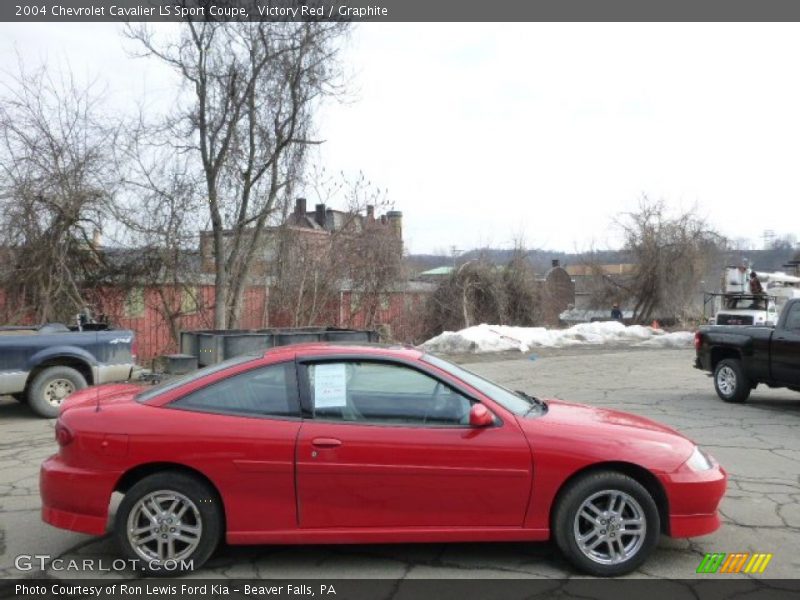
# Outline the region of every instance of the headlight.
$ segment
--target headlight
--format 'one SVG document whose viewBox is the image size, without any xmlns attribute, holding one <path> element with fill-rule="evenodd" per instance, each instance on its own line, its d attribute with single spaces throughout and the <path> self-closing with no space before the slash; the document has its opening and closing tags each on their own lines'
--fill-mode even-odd
<svg viewBox="0 0 800 600">
<path fill-rule="evenodd" d="M 686 465 L 694 471 L 703 471 L 711 469 L 713 466 L 712 461 L 708 455 L 698 448 L 696 445 L 692 454 L 686 462 Z"/>
</svg>

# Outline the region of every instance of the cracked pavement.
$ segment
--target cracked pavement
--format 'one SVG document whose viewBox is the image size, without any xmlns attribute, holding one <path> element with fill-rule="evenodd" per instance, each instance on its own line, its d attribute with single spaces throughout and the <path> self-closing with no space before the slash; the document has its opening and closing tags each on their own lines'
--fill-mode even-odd
<svg viewBox="0 0 800 600">
<path fill-rule="evenodd" d="M 623 410 L 655 419 L 679 430 L 713 454 L 730 474 L 729 488 L 721 507 L 723 524 L 718 533 L 685 541 L 662 537 L 657 549 L 633 577 L 692 578 L 705 552 L 767 552 L 775 555 L 761 578 L 795 578 L 800 562 L 796 549 L 800 546 L 800 394 L 786 390 L 771 390 L 760 385 L 746 405 L 728 405 L 717 398 L 710 378 L 693 367 L 693 349 L 640 349 L 603 346 L 555 350 L 536 349 L 533 353 L 457 357 L 471 369 L 514 389 L 523 389 L 544 398 L 553 397 Z M 546 543 L 477 543 L 338 546 L 222 546 L 204 568 L 190 577 L 261 578 L 560 578 L 577 576 L 554 547 Z M 17 555 L 44 554 L 69 560 L 100 559 L 107 566 L 120 557 L 110 535 L 97 538 L 56 529 L 41 522 L 39 514 L 38 471 L 40 462 L 55 450 L 52 421 L 41 420 L 10 398 L 1 398 L 0 409 L 0 579 L 43 575 L 60 577 L 136 577 L 136 572 L 18 571 L 13 564 Z"/>
</svg>

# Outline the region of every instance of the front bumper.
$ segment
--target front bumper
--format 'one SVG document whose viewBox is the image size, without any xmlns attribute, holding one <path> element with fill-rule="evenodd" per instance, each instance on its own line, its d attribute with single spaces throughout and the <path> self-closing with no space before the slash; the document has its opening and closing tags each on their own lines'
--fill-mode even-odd
<svg viewBox="0 0 800 600">
<path fill-rule="evenodd" d="M 679 538 L 694 537 L 712 533 L 720 527 L 718 508 L 727 488 L 727 474 L 723 468 L 715 463 L 712 468 L 705 471 L 693 471 L 684 465 L 676 471 L 662 476 L 662 482 L 667 493 L 669 506 L 668 536 Z"/>
<path fill-rule="evenodd" d="M 109 502 L 118 474 L 113 472 L 80 469 L 67 466 L 60 460 L 57 454 L 44 461 L 40 470 L 40 492 L 42 503 L 42 520 L 56 527 L 89 534 L 100 535 L 105 534 L 107 527 Z"/>
</svg>

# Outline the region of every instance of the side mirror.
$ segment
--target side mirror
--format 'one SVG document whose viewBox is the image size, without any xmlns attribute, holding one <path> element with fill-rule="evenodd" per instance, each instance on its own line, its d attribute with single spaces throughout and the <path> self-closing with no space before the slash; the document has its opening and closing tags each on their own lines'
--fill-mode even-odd
<svg viewBox="0 0 800 600">
<path fill-rule="evenodd" d="M 491 426 L 494 422 L 494 415 L 482 404 L 478 403 L 471 406 L 469 417 L 469 423 L 471 427 L 484 427 Z"/>
</svg>

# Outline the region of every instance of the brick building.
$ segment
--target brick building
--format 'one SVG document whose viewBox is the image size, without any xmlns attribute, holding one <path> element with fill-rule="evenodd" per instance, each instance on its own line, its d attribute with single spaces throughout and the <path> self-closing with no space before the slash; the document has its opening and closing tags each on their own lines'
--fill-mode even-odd
<svg viewBox="0 0 800 600">
<path fill-rule="evenodd" d="M 290 239 L 293 243 L 313 252 L 323 253 L 329 250 L 331 237 L 335 234 L 355 235 L 370 227 L 383 230 L 389 239 L 399 240 L 397 247 L 402 256 L 402 211 L 391 210 L 380 216 L 375 215 L 375 206 L 367 205 L 365 214 L 332 209 L 323 204 L 316 204 L 313 211 L 307 211 L 307 199 L 298 197 L 295 202 L 294 208 L 281 225 L 265 227 L 250 271 L 252 277 L 263 277 L 272 275 L 280 249 L 280 245 Z M 214 272 L 214 248 L 212 231 L 201 231 L 200 236 L 200 252 L 203 271 Z M 223 233 L 226 239 L 231 239 L 234 233 L 230 230 Z M 252 229 L 245 232 L 245 237 L 255 235 Z"/>
</svg>

